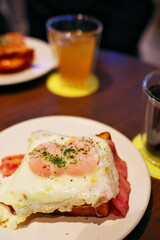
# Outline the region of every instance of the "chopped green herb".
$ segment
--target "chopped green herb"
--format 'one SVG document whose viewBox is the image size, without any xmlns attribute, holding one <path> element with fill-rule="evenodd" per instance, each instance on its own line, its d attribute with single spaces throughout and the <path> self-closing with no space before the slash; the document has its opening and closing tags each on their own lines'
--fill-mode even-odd
<svg viewBox="0 0 160 240">
<path fill-rule="evenodd" d="M 64 161 L 62 157 L 57 157 L 51 154 L 50 155 L 50 156 L 48 160 L 52 163 L 56 165 L 58 166 L 56 167 L 62 168 L 60 167 L 65 167 L 66 165 L 66 161 Z"/>
<path fill-rule="evenodd" d="M 64 161 L 62 157 L 55 156 L 49 152 L 48 152 L 46 147 L 44 147 L 41 152 L 41 155 L 45 157 L 45 160 L 47 160 L 56 165 L 58 166 L 56 167 L 62 168 L 60 167 L 65 167 L 66 165 L 66 161 Z"/>
<path fill-rule="evenodd" d="M 30 153 L 33 155 L 35 155 L 35 157 L 42 157 L 44 158 L 44 160 L 48 161 L 55 165 L 59 168 L 65 167 L 66 168 L 68 167 L 68 163 L 73 165 L 78 163 L 79 159 L 77 156 L 79 153 L 85 156 L 91 149 L 90 144 L 89 146 L 87 142 L 85 144 L 85 141 L 81 148 L 77 147 L 79 146 L 73 146 L 72 148 L 72 143 L 70 143 L 70 147 L 66 148 L 66 146 L 64 145 L 56 144 L 57 148 L 61 151 L 60 155 L 59 157 L 59 153 L 56 153 L 48 151 L 48 147 L 44 147 L 40 149 L 35 149 Z M 38 152 L 38 156 L 37 155 Z"/>
<path fill-rule="evenodd" d="M 70 162 L 70 164 L 75 164 L 79 161 L 77 160 L 73 160 L 75 161 Z"/>
<path fill-rule="evenodd" d="M 64 150 L 64 152 L 65 156 L 68 152 L 68 154 L 73 153 L 77 152 L 76 151 L 76 150 L 72 148 L 68 148 Z"/>
</svg>

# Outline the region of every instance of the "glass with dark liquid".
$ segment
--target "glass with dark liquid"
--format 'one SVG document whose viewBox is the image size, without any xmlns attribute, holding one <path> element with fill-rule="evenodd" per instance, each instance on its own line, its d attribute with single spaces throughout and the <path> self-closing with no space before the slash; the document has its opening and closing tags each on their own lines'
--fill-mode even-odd
<svg viewBox="0 0 160 240">
<path fill-rule="evenodd" d="M 145 145 L 145 147 L 149 154 L 149 160 L 155 165 L 159 167 L 160 167 L 160 71 L 156 71 L 147 75 L 144 80 L 142 85 L 143 89 L 144 101 L 145 105 L 144 110 L 144 118 L 145 116 L 143 130 L 142 134 L 142 138 Z"/>
</svg>

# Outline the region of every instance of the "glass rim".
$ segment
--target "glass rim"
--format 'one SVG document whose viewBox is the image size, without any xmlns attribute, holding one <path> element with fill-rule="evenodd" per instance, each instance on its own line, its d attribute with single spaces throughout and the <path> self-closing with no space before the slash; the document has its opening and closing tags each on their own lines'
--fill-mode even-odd
<svg viewBox="0 0 160 240">
<path fill-rule="evenodd" d="M 151 100 L 158 102 L 159 104 L 159 99 L 152 94 L 152 93 L 147 86 L 148 81 L 154 76 L 156 76 L 160 75 L 160 70 L 156 70 L 152 72 L 148 74 L 147 74 L 142 82 L 142 87 L 145 93 L 151 98 L 153 99 Z"/>
<path fill-rule="evenodd" d="M 57 30 L 57 29 L 51 26 L 51 24 L 55 21 L 60 20 L 64 20 L 68 18 L 72 19 L 76 19 L 80 20 L 83 19 L 87 21 L 89 20 L 90 21 L 96 24 L 97 24 L 97 28 L 93 30 L 87 31 L 85 33 L 86 35 L 90 35 L 99 34 L 102 32 L 103 28 L 103 23 L 98 19 L 94 17 L 84 14 L 79 13 L 77 14 L 68 14 L 60 15 L 56 15 L 50 18 L 46 21 L 46 28 L 47 30 L 51 30 L 62 36 L 66 37 L 68 33 L 72 32 L 67 30 L 65 31 L 61 30 Z"/>
</svg>

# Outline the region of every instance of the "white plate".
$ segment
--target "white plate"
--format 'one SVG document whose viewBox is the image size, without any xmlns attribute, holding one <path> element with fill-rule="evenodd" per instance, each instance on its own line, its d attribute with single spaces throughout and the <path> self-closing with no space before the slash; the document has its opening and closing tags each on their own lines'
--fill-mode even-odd
<svg viewBox="0 0 160 240">
<path fill-rule="evenodd" d="M 17 230 L 12 230 L 0 228 L 0 235 L 2 240 L 23 240 L 34 239 L 45 240 L 43 239 L 52 240 L 85 240 L 89 239 L 94 240 L 115 240 L 122 239 L 129 234 L 138 223 L 142 217 L 147 207 L 149 201 L 151 188 L 150 179 L 147 168 L 140 154 L 126 137 L 114 129 L 106 125 L 96 121 L 83 118 L 67 116 L 51 116 L 49 117 L 45 117 L 29 120 L 15 125 L 1 132 L 0 137 L 0 157 L 1 157 L 11 154 L 25 153 L 27 146 L 27 140 L 30 134 L 30 132 L 41 129 L 45 129 L 56 133 L 80 136 L 96 134 L 106 131 L 110 131 L 112 138 L 116 145 L 118 153 L 127 163 L 128 169 L 128 178 L 131 184 L 131 189 L 129 201 L 129 210 L 125 218 L 120 219 L 116 217 L 110 216 L 106 218 L 98 218 L 70 217 L 56 216 L 36 214 L 28 219 L 26 224 Z"/>
<path fill-rule="evenodd" d="M 27 45 L 35 50 L 35 58 L 33 63 L 31 67 L 27 69 L 16 73 L 6 74 L 0 74 L 0 85 L 5 85 L 16 84 L 32 80 L 36 78 L 40 77 L 44 75 L 54 68 L 55 68 L 57 64 L 56 61 L 55 57 L 53 55 L 49 44 L 44 41 L 35 38 L 27 37 L 25 39 Z"/>
</svg>

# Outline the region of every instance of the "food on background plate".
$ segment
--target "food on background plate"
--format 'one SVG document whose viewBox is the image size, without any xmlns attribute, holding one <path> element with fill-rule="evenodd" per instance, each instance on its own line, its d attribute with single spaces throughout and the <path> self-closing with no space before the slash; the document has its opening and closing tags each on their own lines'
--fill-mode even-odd
<svg viewBox="0 0 160 240">
<path fill-rule="evenodd" d="M 16 229 L 20 223 L 25 221 L 27 217 L 34 213 L 49 213 L 79 216 L 89 216 L 106 217 L 111 213 L 123 217 L 127 214 L 130 188 L 130 184 L 127 179 L 127 168 L 126 164 L 118 155 L 114 144 L 108 132 L 102 133 L 96 136 L 84 137 L 76 137 L 59 135 L 44 131 L 38 131 L 31 134 L 29 146 L 26 155 L 18 155 L 2 158 L 0 169 L 1 174 L 0 187 L 0 226 Z"/>
<path fill-rule="evenodd" d="M 12 73 L 20 71 L 30 67 L 34 59 L 34 49 L 29 47 L 25 42 L 25 39 L 23 34 L 21 33 L 5 33 L 7 34 L 0 35 L 0 73 Z"/>
</svg>

